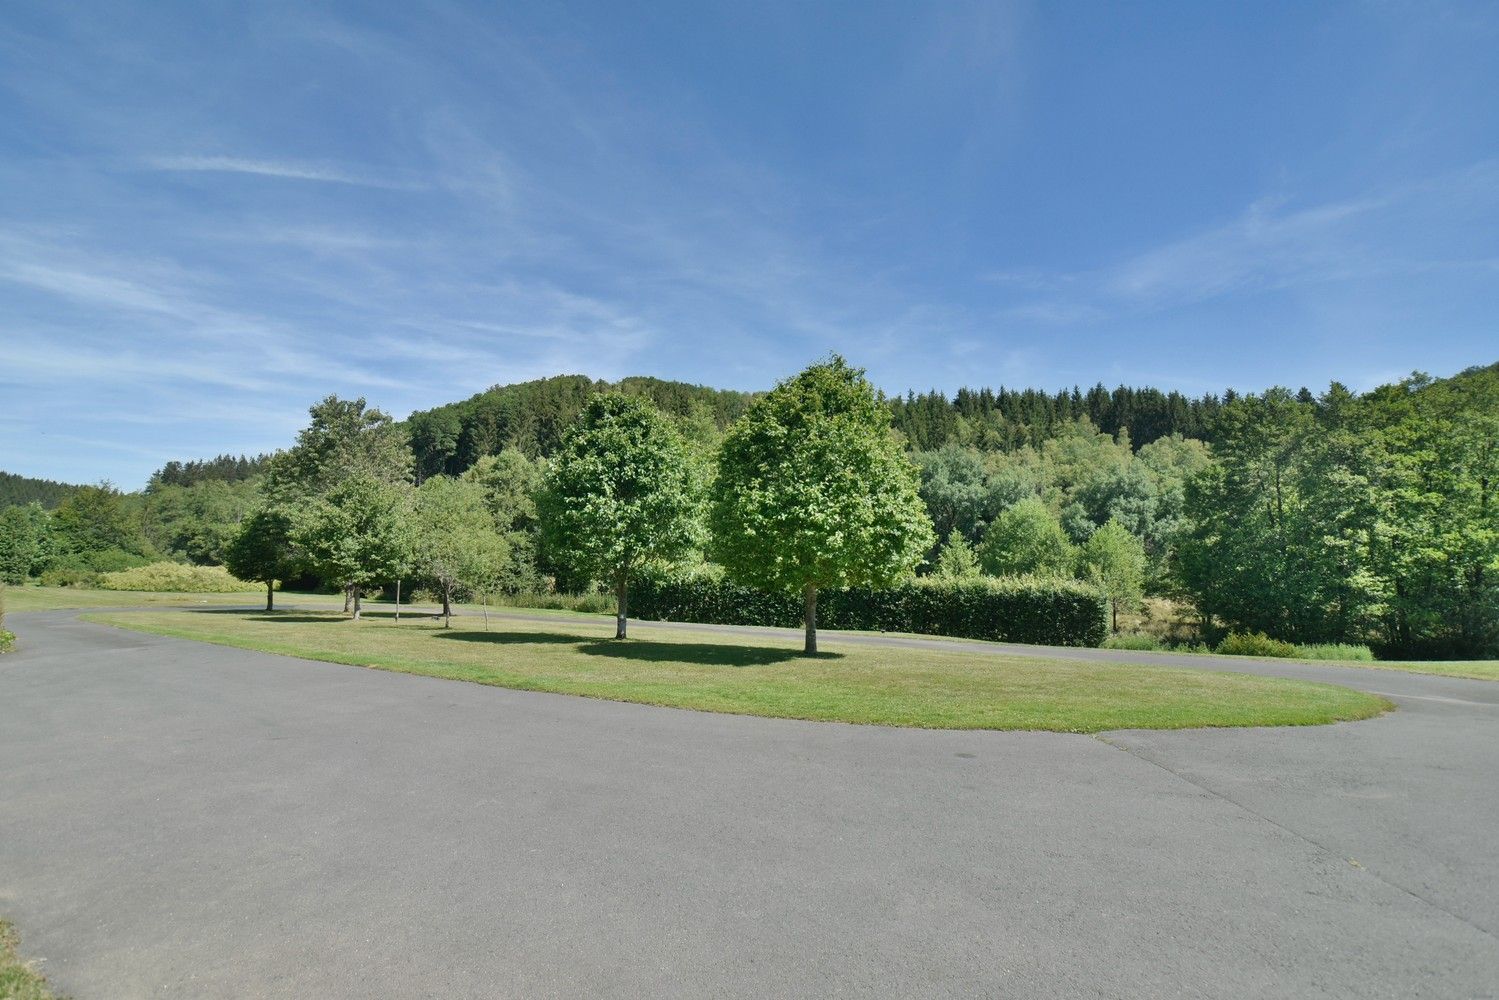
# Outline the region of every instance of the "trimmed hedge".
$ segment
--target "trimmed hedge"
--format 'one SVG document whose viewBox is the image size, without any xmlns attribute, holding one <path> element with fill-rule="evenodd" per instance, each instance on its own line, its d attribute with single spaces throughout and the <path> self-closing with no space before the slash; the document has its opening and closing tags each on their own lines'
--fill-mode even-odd
<svg viewBox="0 0 1499 1000">
<path fill-rule="evenodd" d="M 1098 646 L 1107 634 L 1104 601 L 1094 588 L 1076 581 L 1017 578 L 964 581 L 917 580 L 885 589 L 856 588 L 818 592 L 818 625 L 830 629 L 916 633 L 1009 642 L 1077 646 Z M 791 627 L 801 626 L 803 609 L 800 596 L 758 590 L 727 581 L 709 579 L 667 580 L 646 578 L 631 585 L 630 602 L 632 616 L 647 620 Z"/>
</svg>

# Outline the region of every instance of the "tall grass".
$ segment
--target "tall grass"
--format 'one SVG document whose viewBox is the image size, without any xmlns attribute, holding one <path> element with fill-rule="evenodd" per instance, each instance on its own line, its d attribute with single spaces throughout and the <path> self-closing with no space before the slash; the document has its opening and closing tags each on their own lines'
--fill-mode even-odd
<svg viewBox="0 0 1499 1000">
<path fill-rule="evenodd" d="M 1375 657 L 1368 645 L 1339 643 L 1296 645 L 1296 657 L 1304 659 L 1364 662 L 1374 662 Z"/>
</svg>

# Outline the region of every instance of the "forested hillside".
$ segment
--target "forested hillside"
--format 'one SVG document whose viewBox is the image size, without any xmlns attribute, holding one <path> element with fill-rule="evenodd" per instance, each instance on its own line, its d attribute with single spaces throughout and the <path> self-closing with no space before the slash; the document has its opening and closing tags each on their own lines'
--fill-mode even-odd
<svg viewBox="0 0 1499 1000">
<path fill-rule="evenodd" d="M 1212 640 L 1228 631 L 1257 632 L 1298 643 L 1365 642 L 1390 655 L 1446 657 L 1499 656 L 1499 369 L 1499 363 L 1438 380 L 1421 375 L 1359 395 L 1336 383 L 1320 394 L 1283 389 L 1195 398 L 1148 389 L 1065 391 L 963 390 L 951 399 L 934 392 L 883 401 L 919 478 L 919 493 L 937 538 L 917 572 L 954 578 L 1032 576 L 1076 577 L 1099 588 L 1119 612 L 1137 608 L 1145 595 L 1168 599 L 1190 641 Z M 250 513 L 266 506 L 293 513 L 362 471 L 394 491 L 454 478 L 482 496 L 507 561 L 497 580 L 509 592 L 586 587 L 588 582 L 547 554 L 537 527 L 535 491 L 570 424 L 592 396 L 609 389 L 649 400 L 681 435 L 697 461 L 712 469 L 724 434 L 757 396 L 650 378 L 631 378 L 612 385 L 578 375 L 503 386 L 395 422 L 363 402 L 330 398 L 312 407 L 312 422 L 293 449 L 273 455 L 168 463 L 136 494 L 0 475 L 0 577 L 14 582 L 39 575 L 50 583 L 89 583 L 100 573 L 164 558 L 218 565 Z"/>
<path fill-rule="evenodd" d="M 591 396 L 610 389 L 647 398 L 663 412 L 677 419 L 692 438 L 712 438 L 741 414 L 754 395 L 646 377 L 630 377 L 613 384 L 579 375 L 564 375 L 523 383 L 493 387 L 468 399 L 412 414 L 406 422 L 419 478 L 437 474 L 457 475 L 486 455 L 496 455 L 507 448 L 515 448 L 532 458 L 549 456 L 557 448 L 564 430 L 576 417 Z"/>
<path fill-rule="evenodd" d="M 74 490 L 76 486 L 47 480 L 30 478 L 6 472 L 0 471 L 0 508 L 15 505 L 21 505 L 34 502 L 47 509 L 53 509 Z"/>
</svg>

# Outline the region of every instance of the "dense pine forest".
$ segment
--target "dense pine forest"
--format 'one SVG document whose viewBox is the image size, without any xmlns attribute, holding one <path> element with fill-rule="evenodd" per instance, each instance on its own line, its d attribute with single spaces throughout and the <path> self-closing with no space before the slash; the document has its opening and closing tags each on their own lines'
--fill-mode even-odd
<svg viewBox="0 0 1499 1000">
<path fill-rule="evenodd" d="M 1438 380 L 1419 375 L 1360 395 L 1335 382 L 1320 394 L 1304 389 L 1191 397 L 1149 388 L 1039 390 L 985 389 L 885 398 L 892 426 L 920 474 L 920 491 L 937 538 L 918 572 L 946 576 L 1075 576 L 1095 583 L 1126 616 L 1150 595 L 1174 607 L 1174 637 L 1208 641 L 1231 629 L 1297 642 L 1365 642 L 1392 656 L 1468 657 L 1499 654 L 1499 369 L 1499 363 Z M 309 435 L 335 451 L 376 435 L 389 479 L 419 485 L 433 478 L 462 479 L 483 489 L 510 560 L 503 586 L 516 592 L 590 585 L 550 559 L 537 533 L 534 495 L 542 470 L 589 399 L 608 389 L 645 399 L 668 418 L 703 464 L 712 466 L 725 433 L 757 395 L 642 377 L 607 383 L 577 375 L 501 386 L 396 422 L 359 402 L 330 399 L 314 407 Z M 164 558 L 217 566 L 245 517 L 298 482 L 315 493 L 317 476 L 291 472 L 299 452 L 167 462 L 139 492 L 121 493 L 109 485 L 71 486 L 0 473 L 0 577 L 14 583 L 34 576 L 53 584 L 88 584 L 104 573 Z"/>
</svg>

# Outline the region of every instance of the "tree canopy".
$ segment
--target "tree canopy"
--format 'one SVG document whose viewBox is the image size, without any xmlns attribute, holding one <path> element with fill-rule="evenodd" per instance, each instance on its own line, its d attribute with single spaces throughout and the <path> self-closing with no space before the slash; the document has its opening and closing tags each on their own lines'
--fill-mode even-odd
<svg viewBox="0 0 1499 1000">
<path fill-rule="evenodd" d="M 630 575 L 649 564 L 669 564 L 682 560 L 701 545 L 702 475 L 678 432 L 653 406 L 638 397 L 606 392 L 589 400 L 546 469 L 538 502 L 543 541 L 548 554 L 594 580 L 612 583 L 618 597 L 616 638 L 626 638 Z"/>
<path fill-rule="evenodd" d="M 725 436 L 711 498 L 712 555 L 736 578 L 750 585 L 804 594 L 807 654 L 816 653 L 816 593 L 822 587 L 885 586 L 912 572 L 930 547 L 935 534 L 918 490 L 919 474 L 892 432 L 889 413 L 861 370 L 836 356 L 784 381 L 750 408 Z"/>
</svg>

